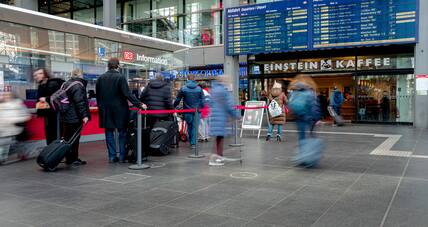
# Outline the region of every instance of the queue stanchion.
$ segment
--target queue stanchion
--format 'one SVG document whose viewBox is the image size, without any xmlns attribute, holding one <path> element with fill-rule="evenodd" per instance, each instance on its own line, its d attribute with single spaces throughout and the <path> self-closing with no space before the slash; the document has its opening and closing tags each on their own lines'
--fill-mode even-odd
<svg viewBox="0 0 428 227">
<path fill-rule="evenodd" d="M 244 145 L 240 143 L 238 137 L 238 130 L 239 120 L 237 119 L 233 121 L 234 138 L 234 142 L 233 144 L 229 144 L 229 146 L 234 147 L 241 147 Z M 240 110 L 240 106 L 237 106 L 236 110 Z"/>
<path fill-rule="evenodd" d="M 138 164 L 129 166 L 128 168 L 132 170 L 140 170 L 150 168 L 150 166 L 148 165 L 143 164 L 142 155 L 142 117 L 141 113 L 138 113 L 137 116 L 137 163 Z"/>
<path fill-rule="evenodd" d="M 194 150 L 194 154 L 189 155 L 188 157 L 191 158 L 204 158 L 205 156 L 206 155 L 199 154 L 198 149 L 197 137 L 198 135 L 199 119 L 198 108 L 195 108 L 194 121 L 194 126 L 193 128 L 194 132 L 195 146 L 193 150 Z"/>
</svg>

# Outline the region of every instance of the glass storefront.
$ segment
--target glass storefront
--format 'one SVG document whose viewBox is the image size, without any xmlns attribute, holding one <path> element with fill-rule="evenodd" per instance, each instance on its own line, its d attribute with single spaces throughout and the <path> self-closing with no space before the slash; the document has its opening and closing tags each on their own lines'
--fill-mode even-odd
<svg viewBox="0 0 428 227">
<path fill-rule="evenodd" d="M 133 88 L 136 89 L 152 75 L 156 72 L 170 71 L 174 65 L 171 52 L 131 45 L 124 43 L 92 38 L 85 36 L 60 32 L 21 25 L 0 21 L 0 89 L 6 88 L 13 91 L 21 98 L 25 100 L 34 98 L 33 93 L 37 86 L 33 80 L 32 75 L 32 71 L 40 67 L 48 69 L 54 77 L 68 79 L 73 69 L 78 68 L 82 69 L 84 73 L 84 78 L 89 81 L 88 90 L 95 90 L 95 79 L 105 72 L 107 60 L 112 57 L 116 57 L 120 59 L 122 65 L 121 70 L 128 78 L 130 82 L 135 81 L 141 81 Z"/>
<path fill-rule="evenodd" d="M 117 0 L 117 8 L 116 12 L 118 28 L 131 32 L 182 43 L 194 46 L 211 45 L 217 45 L 222 43 L 222 0 L 121 0 Z M 49 0 L 39 0 L 39 11 L 45 13 L 89 23 L 103 25 L 103 0 L 65 0 L 61 1 Z"/>
<path fill-rule="evenodd" d="M 301 73 L 312 77 L 317 85 L 317 94 L 330 98 L 332 90 L 336 87 L 343 93 L 345 100 L 342 106 L 342 115 L 345 119 L 360 122 L 412 123 L 414 118 L 415 77 L 413 73 L 414 61 L 412 54 L 395 54 L 393 55 L 350 56 L 327 58 L 297 59 L 278 61 L 259 61 L 249 62 L 249 92 L 250 100 L 264 100 L 275 82 L 282 84 L 283 90 L 287 94 L 287 87 L 295 75 Z"/>
</svg>

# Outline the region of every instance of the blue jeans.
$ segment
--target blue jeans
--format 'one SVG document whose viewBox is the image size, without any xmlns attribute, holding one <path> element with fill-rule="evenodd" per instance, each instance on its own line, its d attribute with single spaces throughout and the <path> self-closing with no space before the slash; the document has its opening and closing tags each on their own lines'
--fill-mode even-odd
<svg viewBox="0 0 428 227">
<path fill-rule="evenodd" d="M 283 126 L 282 124 L 278 124 L 277 127 L 277 135 L 281 137 L 282 135 Z M 271 136 L 273 135 L 273 131 L 275 126 L 276 125 L 270 124 L 268 126 L 268 135 Z"/>
<path fill-rule="evenodd" d="M 186 121 L 189 138 L 189 141 L 191 145 L 195 145 L 196 143 L 196 138 L 197 134 L 195 130 L 199 121 L 199 113 L 198 116 L 198 120 L 197 118 L 195 123 L 195 114 L 193 113 L 185 113 L 184 116 L 184 120 Z"/>
<path fill-rule="evenodd" d="M 105 132 L 106 142 L 108 150 L 109 160 L 113 161 L 112 160 L 117 157 L 116 143 L 114 134 L 115 130 L 116 129 L 105 129 Z M 118 129 L 119 135 L 119 147 L 120 151 L 119 158 L 121 160 L 126 160 L 126 152 L 125 148 L 126 138 L 126 129 Z"/>
<path fill-rule="evenodd" d="M 308 121 L 300 119 L 296 119 L 297 128 L 298 132 L 299 140 L 299 144 L 302 140 L 306 139 L 306 129 L 313 130 L 312 125 L 312 121 Z M 311 134 L 312 136 L 312 131 Z"/>
</svg>

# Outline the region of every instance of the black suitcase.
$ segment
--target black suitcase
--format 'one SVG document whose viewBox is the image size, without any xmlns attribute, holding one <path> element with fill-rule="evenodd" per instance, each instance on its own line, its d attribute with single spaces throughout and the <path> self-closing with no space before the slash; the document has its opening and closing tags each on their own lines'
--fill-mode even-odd
<svg viewBox="0 0 428 227">
<path fill-rule="evenodd" d="M 37 158 L 37 162 L 39 166 L 40 166 L 46 171 L 55 171 L 57 167 L 64 158 L 69 151 L 70 151 L 72 143 L 76 140 L 79 135 L 82 128 L 81 126 L 75 133 L 69 141 L 61 140 L 56 140 L 54 141 L 43 149 Z"/>
<path fill-rule="evenodd" d="M 150 134 L 150 138 L 151 144 L 150 142 L 151 154 L 154 155 L 168 155 L 170 146 L 175 143 L 175 139 L 177 138 L 178 126 L 176 121 L 158 121 L 160 122 L 156 122 Z"/>
</svg>

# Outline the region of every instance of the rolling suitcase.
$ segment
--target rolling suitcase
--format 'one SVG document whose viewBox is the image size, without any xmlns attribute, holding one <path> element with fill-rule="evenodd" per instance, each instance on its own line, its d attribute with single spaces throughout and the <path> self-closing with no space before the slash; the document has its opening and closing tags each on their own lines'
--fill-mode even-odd
<svg viewBox="0 0 428 227">
<path fill-rule="evenodd" d="M 61 140 L 56 140 L 54 141 L 43 149 L 37 158 L 37 162 L 39 166 L 40 166 L 46 171 L 55 171 L 60 162 L 63 160 L 66 155 L 70 150 L 73 143 L 78 137 L 82 128 L 82 125 L 75 133 L 71 138 L 69 141 Z"/>
<path fill-rule="evenodd" d="M 178 130 L 178 127 L 177 122 L 173 121 L 158 121 L 160 122 L 156 122 L 150 134 L 150 138 L 151 144 L 150 142 L 151 154 L 154 155 L 168 155 L 170 146 L 174 143 L 174 139 L 176 138 Z"/>
<path fill-rule="evenodd" d="M 301 166 L 308 168 L 314 167 L 317 166 L 322 156 L 322 153 L 324 149 L 324 144 L 322 140 L 317 138 L 308 138 L 300 142 L 300 145 L 296 153 L 296 155 L 293 159 L 293 161 L 296 165 Z"/>
<path fill-rule="evenodd" d="M 345 121 L 344 120 L 341 116 L 337 114 L 335 110 L 334 110 L 332 106 L 328 106 L 328 111 L 331 116 L 332 118 L 333 116 L 334 122 L 335 122 L 337 126 L 343 126 L 345 125 Z"/>
</svg>

